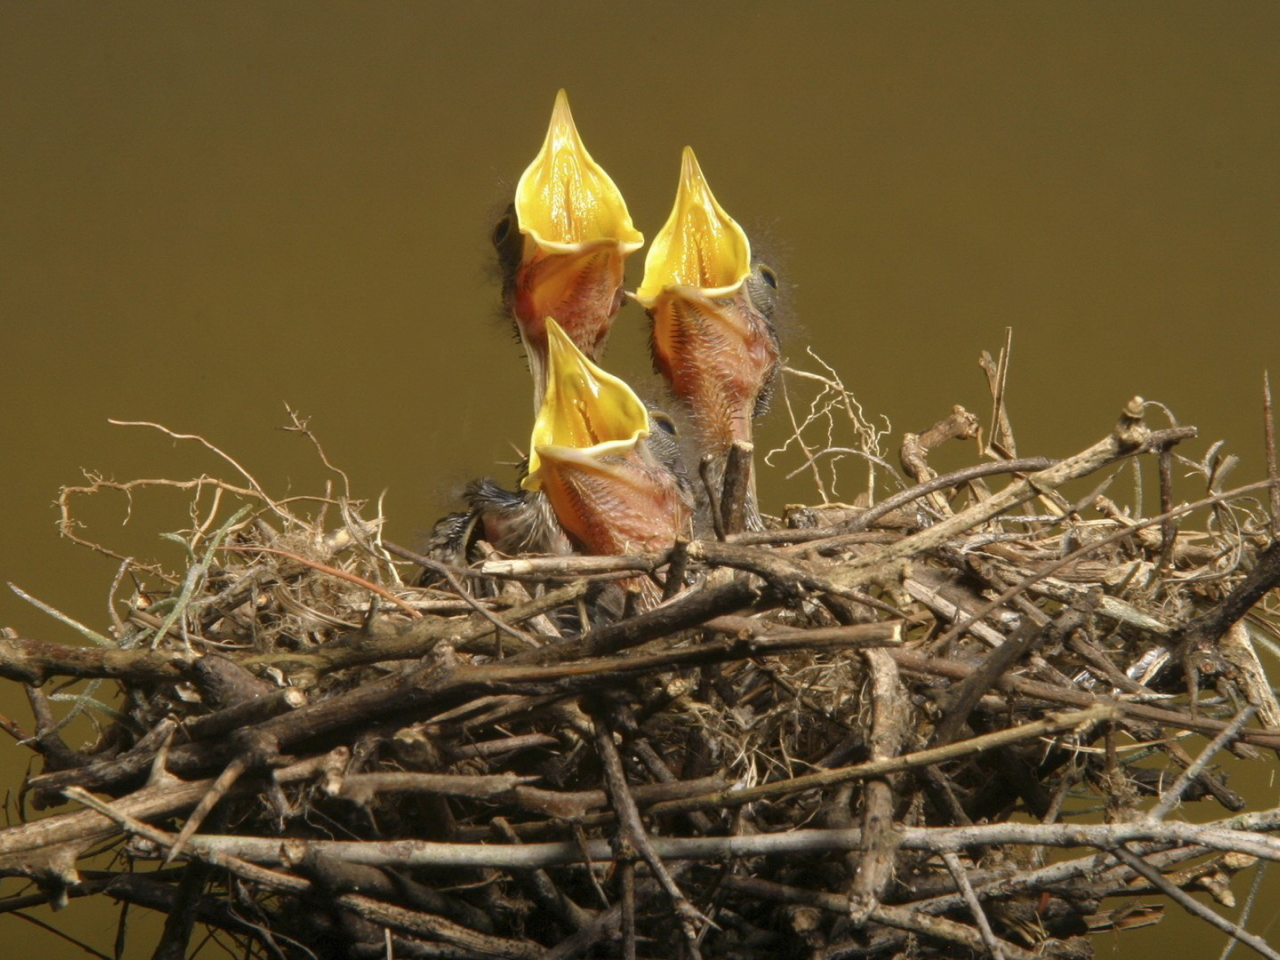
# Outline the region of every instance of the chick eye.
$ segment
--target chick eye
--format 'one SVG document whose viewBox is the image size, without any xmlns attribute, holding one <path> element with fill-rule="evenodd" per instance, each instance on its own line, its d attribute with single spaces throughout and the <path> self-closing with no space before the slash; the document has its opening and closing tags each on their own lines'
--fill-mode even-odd
<svg viewBox="0 0 1280 960">
<path fill-rule="evenodd" d="M 651 413 L 651 421 L 662 430 L 668 434 L 674 436 L 676 432 L 675 424 L 669 417 L 664 414 L 655 413 Z"/>
<path fill-rule="evenodd" d="M 509 238 L 513 225 L 513 217 L 509 214 L 500 219 L 494 228 L 491 237 L 491 241 L 494 247 L 502 248 Z"/>
<path fill-rule="evenodd" d="M 778 278 L 776 272 L 771 268 L 763 264 L 758 264 L 757 270 L 763 282 L 773 289 L 777 289 L 778 285 Z"/>
</svg>

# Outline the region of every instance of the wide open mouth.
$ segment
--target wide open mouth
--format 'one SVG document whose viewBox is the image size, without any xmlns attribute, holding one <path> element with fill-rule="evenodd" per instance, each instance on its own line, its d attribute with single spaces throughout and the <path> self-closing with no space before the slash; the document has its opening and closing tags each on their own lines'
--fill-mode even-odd
<svg viewBox="0 0 1280 960">
<path fill-rule="evenodd" d="M 601 241 L 615 241 L 626 254 L 643 245 L 643 236 L 634 226 L 621 193 L 607 173 L 593 160 L 582 141 L 574 123 L 565 91 L 561 89 L 557 96 L 546 138 L 539 154 L 521 176 L 516 189 L 515 208 L 520 231 L 532 237 L 542 248 L 551 252 L 571 252 L 584 244 Z"/>
<path fill-rule="evenodd" d="M 585 469 L 608 471 L 609 467 L 601 463 L 602 458 L 622 455 L 634 449 L 638 442 L 649 435 L 649 418 L 644 404 L 625 382 L 596 366 L 576 346 L 554 319 L 546 318 L 548 354 L 546 391 L 531 436 L 528 474 L 522 482 L 524 489 L 537 490 L 542 487 L 544 460 L 569 463 Z"/>
<path fill-rule="evenodd" d="M 719 205 L 706 182 L 692 149 L 686 146 L 683 152 L 681 176 L 672 214 L 654 240 L 647 256 L 643 281 L 635 297 L 646 308 L 651 307 L 663 290 L 670 287 L 696 288 L 708 298 L 733 295 L 750 274 L 750 243 L 744 231 Z"/>
</svg>

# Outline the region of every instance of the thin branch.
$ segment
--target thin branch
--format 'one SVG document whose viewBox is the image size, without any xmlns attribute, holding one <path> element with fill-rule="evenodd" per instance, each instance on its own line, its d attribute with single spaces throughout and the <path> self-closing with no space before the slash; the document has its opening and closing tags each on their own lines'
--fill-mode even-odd
<svg viewBox="0 0 1280 960">
<path fill-rule="evenodd" d="M 1193 915 L 1206 921 L 1270 960 L 1280 960 L 1280 953 L 1269 946 L 1259 937 L 1250 933 L 1203 904 L 1170 882 L 1157 870 L 1149 865 L 1140 857 L 1120 846 L 1110 851 L 1128 866 L 1148 880 L 1162 892 Z"/>
</svg>

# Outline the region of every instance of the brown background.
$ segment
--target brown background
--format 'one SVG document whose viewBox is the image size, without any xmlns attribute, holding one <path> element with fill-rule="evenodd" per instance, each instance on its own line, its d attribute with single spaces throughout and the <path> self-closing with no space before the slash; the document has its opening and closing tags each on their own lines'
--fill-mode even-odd
<svg viewBox="0 0 1280 960">
<path fill-rule="evenodd" d="M 1160 399 L 1203 432 L 1189 454 L 1222 437 L 1244 458 L 1237 479 L 1259 476 L 1262 370 L 1280 374 L 1280 182 L 1280 7 L 1272 3 L 648 4 L 233 3 L 1 5 L 0 22 L 0 576 L 100 628 L 114 566 L 56 538 L 51 499 L 85 467 L 119 478 L 227 473 L 214 458 L 148 430 L 108 426 L 107 418 L 155 420 L 221 444 L 275 493 L 317 490 L 324 474 L 302 439 L 278 432 L 286 401 L 303 412 L 362 497 L 386 496 L 390 538 L 413 542 L 470 476 L 497 470 L 529 433 L 529 385 L 518 350 L 499 319 L 486 239 L 493 217 L 540 143 L 556 88 L 567 87 L 586 143 L 626 194 L 635 222 L 651 239 L 670 209 L 682 145 L 693 144 L 720 202 L 747 227 L 793 292 L 784 350 L 797 363 L 811 345 L 844 376 L 868 411 L 918 431 L 960 402 L 986 417 L 989 404 L 975 358 L 1015 328 L 1010 404 L 1021 453 L 1068 454 L 1103 435 L 1130 394 Z M 140 497 L 129 527 L 119 499 L 88 512 L 95 533 L 141 556 L 174 554 L 156 536 L 185 522 L 175 499 Z M 1172 910 L 1161 929 L 1098 944 L 1101 956 L 1176 943 L 1183 956 L 1215 956 L 1222 940 Z M 620 317 L 606 365 L 639 381 L 647 374 L 642 317 L 633 305 Z M 27 635 L 69 641 L 75 634 L 3 591 L 0 620 Z M 59 921 L 110 954 L 112 911 L 79 904 Z M 78 954 L 14 917 L 0 917 L 0 935 L 44 957 Z M 814 498 L 811 487 L 773 471 L 762 479 L 765 507 Z M 27 752 L 0 742 L 4 790 L 20 782 Z M 0 711 L 28 721 L 22 697 L 4 689 Z M 849 467 L 840 495 L 855 496 L 863 471 Z M 776 414 L 763 431 L 766 447 L 785 433 Z M 127 956 L 147 956 L 151 934 L 141 931 Z M 939 461 L 953 466 L 975 455 L 961 449 Z"/>
</svg>

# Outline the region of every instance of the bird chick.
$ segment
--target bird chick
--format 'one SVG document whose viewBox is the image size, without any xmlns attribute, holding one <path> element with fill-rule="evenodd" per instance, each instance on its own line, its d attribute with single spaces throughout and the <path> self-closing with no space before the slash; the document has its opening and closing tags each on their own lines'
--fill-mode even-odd
<svg viewBox="0 0 1280 960">
<path fill-rule="evenodd" d="M 504 303 L 514 320 L 527 354 L 534 381 L 534 409 L 541 409 L 546 380 L 547 334 L 544 319 L 554 317 L 572 341 L 591 359 L 598 359 L 623 298 L 625 258 L 643 245 L 643 236 L 634 226 L 621 193 L 607 173 L 592 159 L 576 129 L 564 90 L 557 95 L 548 131 L 540 152 L 519 179 L 513 205 L 495 228 L 493 237 L 504 279 Z"/>
<path fill-rule="evenodd" d="M 651 349 L 656 367 L 690 415 L 697 453 L 710 457 L 716 478 L 723 472 L 725 458 L 734 441 L 751 441 L 753 419 L 765 410 L 779 364 L 779 344 L 772 320 L 776 301 L 777 275 L 768 266 L 753 261 L 748 236 L 715 200 L 691 148 L 685 147 L 676 199 L 671 215 L 655 239 L 647 256 L 644 279 L 634 297 L 647 309 L 652 322 Z M 751 493 L 746 519 L 749 528 L 762 526 Z"/>
<path fill-rule="evenodd" d="M 547 317 L 548 369 L 546 392 L 532 432 L 528 473 L 520 484 L 524 490 L 545 495 L 570 540 L 584 552 L 603 555 L 670 548 L 676 536 L 687 531 L 691 517 L 691 501 L 686 484 L 672 461 L 675 445 L 662 425 L 654 435 L 648 410 L 631 388 L 590 361 L 555 320 Z"/>
</svg>

